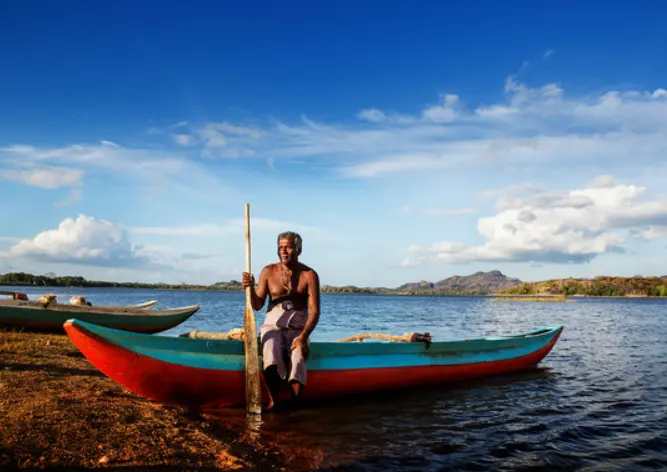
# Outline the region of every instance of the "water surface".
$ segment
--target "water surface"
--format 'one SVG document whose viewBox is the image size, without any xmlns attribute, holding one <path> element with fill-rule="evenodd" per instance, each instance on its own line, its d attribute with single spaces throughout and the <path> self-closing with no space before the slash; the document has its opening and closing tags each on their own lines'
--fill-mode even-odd
<svg viewBox="0 0 667 472">
<path fill-rule="evenodd" d="M 667 301 L 652 299 L 577 299 L 570 303 L 495 302 L 485 297 L 417 297 L 323 294 L 321 322 L 312 336 L 313 341 L 328 341 L 367 331 L 395 334 L 429 331 L 435 340 L 518 333 L 547 325 L 563 324 L 566 328 L 554 349 L 534 371 L 461 384 L 353 397 L 285 413 L 265 415 L 259 433 L 261 440 L 279 445 L 297 468 L 355 471 L 440 471 L 449 470 L 540 471 L 553 470 L 618 471 L 667 470 Z M 242 292 L 173 291 L 109 289 L 25 289 L 32 296 L 53 292 L 64 303 L 73 295 L 84 295 L 95 304 L 130 304 L 158 298 L 160 308 L 199 304 L 202 308 L 189 321 L 163 334 L 176 335 L 196 328 L 205 331 L 223 331 L 242 326 L 245 298 Z M 244 428 L 243 410 L 226 410 L 216 414 L 226 426 Z M 264 311 L 256 314 L 261 322 Z"/>
</svg>

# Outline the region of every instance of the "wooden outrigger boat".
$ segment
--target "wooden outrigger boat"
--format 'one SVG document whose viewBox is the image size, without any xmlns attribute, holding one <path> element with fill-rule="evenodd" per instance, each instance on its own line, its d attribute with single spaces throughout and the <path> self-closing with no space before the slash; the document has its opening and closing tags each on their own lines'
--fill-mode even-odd
<svg viewBox="0 0 667 472">
<path fill-rule="evenodd" d="M 95 308 L 109 309 L 114 311 L 121 310 L 140 311 L 153 309 L 158 301 L 156 300 L 150 300 L 142 303 L 130 305 L 120 305 L 116 306 L 112 305 L 99 305 Z M 19 301 L 30 302 L 27 294 L 22 292 L 12 291 L 6 291 L 0 291 L 0 295 L 5 295 L 11 297 L 8 299 L 0 299 L 0 305 L 13 305 L 5 302 L 17 302 Z M 71 300 L 76 298 L 80 298 L 85 301 L 84 297 L 72 297 L 69 305 L 76 306 L 92 306 L 92 304 L 86 305 L 85 303 L 77 304 L 73 304 Z M 31 303 L 37 303 L 34 299 Z"/>
<path fill-rule="evenodd" d="M 117 309 L 119 308 L 123 309 L 124 308 L 134 311 L 139 311 L 150 310 L 154 308 L 157 303 L 157 299 L 137 304 L 117 307 L 104 305 L 104 307 L 108 307 Z"/>
<path fill-rule="evenodd" d="M 562 325 L 538 329 L 521 335 L 427 342 L 369 342 L 359 343 L 329 342 L 311 342 L 307 383 L 302 399 L 318 399 L 359 393 L 460 381 L 518 371 L 534 367 L 551 351 L 563 329 Z M 70 319 L 63 326 L 77 347 L 101 372 L 133 392 L 152 400 L 166 404 L 205 408 L 240 406 L 245 404 L 244 341 L 200 339 L 184 337 L 150 336 L 111 329 L 76 319 Z M 263 398 L 268 399 L 264 385 Z"/>
<path fill-rule="evenodd" d="M 138 309 L 134 306 L 129 307 L 64 305 L 56 304 L 45 306 L 34 302 L 19 300 L 0 300 L 0 328 L 22 329 L 26 331 L 60 333 L 64 333 L 63 325 L 68 319 L 73 318 L 120 330 L 151 334 L 161 332 L 174 327 L 184 322 L 200 309 L 198 305 L 170 309 L 154 310 L 146 307 Z"/>
</svg>

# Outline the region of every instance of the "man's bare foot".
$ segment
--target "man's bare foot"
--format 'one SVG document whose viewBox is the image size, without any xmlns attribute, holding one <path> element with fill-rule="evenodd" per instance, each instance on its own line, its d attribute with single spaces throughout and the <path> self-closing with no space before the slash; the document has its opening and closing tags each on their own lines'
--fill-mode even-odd
<svg viewBox="0 0 667 472">
<path fill-rule="evenodd" d="M 298 382 L 299 381 L 294 380 L 290 382 L 290 391 L 292 399 L 295 400 L 299 398 L 302 393 L 303 387 L 303 385 Z"/>
<path fill-rule="evenodd" d="M 290 408 L 290 402 L 285 400 L 281 400 L 283 401 L 269 402 L 263 409 L 263 413 L 277 413 L 285 411 Z"/>
<path fill-rule="evenodd" d="M 276 406 L 273 400 L 272 401 L 271 399 L 267 405 L 263 407 L 263 412 L 270 412 L 274 411 Z"/>
</svg>

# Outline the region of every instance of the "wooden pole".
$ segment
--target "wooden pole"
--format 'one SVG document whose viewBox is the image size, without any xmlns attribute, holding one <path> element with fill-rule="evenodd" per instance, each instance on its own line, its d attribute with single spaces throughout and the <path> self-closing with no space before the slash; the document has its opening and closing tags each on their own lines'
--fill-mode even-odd
<svg viewBox="0 0 667 472">
<path fill-rule="evenodd" d="M 246 304 L 244 320 L 245 368 L 246 390 L 246 406 L 247 414 L 252 415 L 261 415 L 261 393 L 260 374 L 258 341 L 255 315 L 251 300 L 251 287 L 246 288 Z M 250 232 L 250 227 L 249 204 L 245 203 L 245 218 L 246 272 L 251 273 Z"/>
</svg>

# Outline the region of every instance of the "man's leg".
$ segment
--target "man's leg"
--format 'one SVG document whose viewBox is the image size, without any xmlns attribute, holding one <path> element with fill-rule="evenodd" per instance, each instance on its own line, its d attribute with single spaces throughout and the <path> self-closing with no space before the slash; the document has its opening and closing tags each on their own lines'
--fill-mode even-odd
<svg viewBox="0 0 667 472">
<path fill-rule="evenodd" d="M 289 378 L 290 392 L 293 400 L 297 400 L 302 394 L 306 383 L 307 377 L 306 360 L 301 349 L 295 349 L 291 351 L 290 358 L 290 373 Z"/>
<path fill-rule="evenodd" d="M 267 410 L 271 410 L 275 408 L 278 403 L 280 387 L 284 382 L 287 373 L 283 355 L 285 343 L 283 338 L 283 334 L 279 328 L 266 328 L 262 327 L 262 348 L 264 375 L 269 395 Z"/>
<path fill-rule="evenodd" d="M 280 387 L 283 381 L 278 373 L 277 365 L 272 365 L 264 370 L 264 376 L 269 394 L 268 405 L 267 403 L 266 411 L 270 411 L 274 409 L 277 405 L 279 401 L 278 399 L 279 397 Z"/>
</svg>

